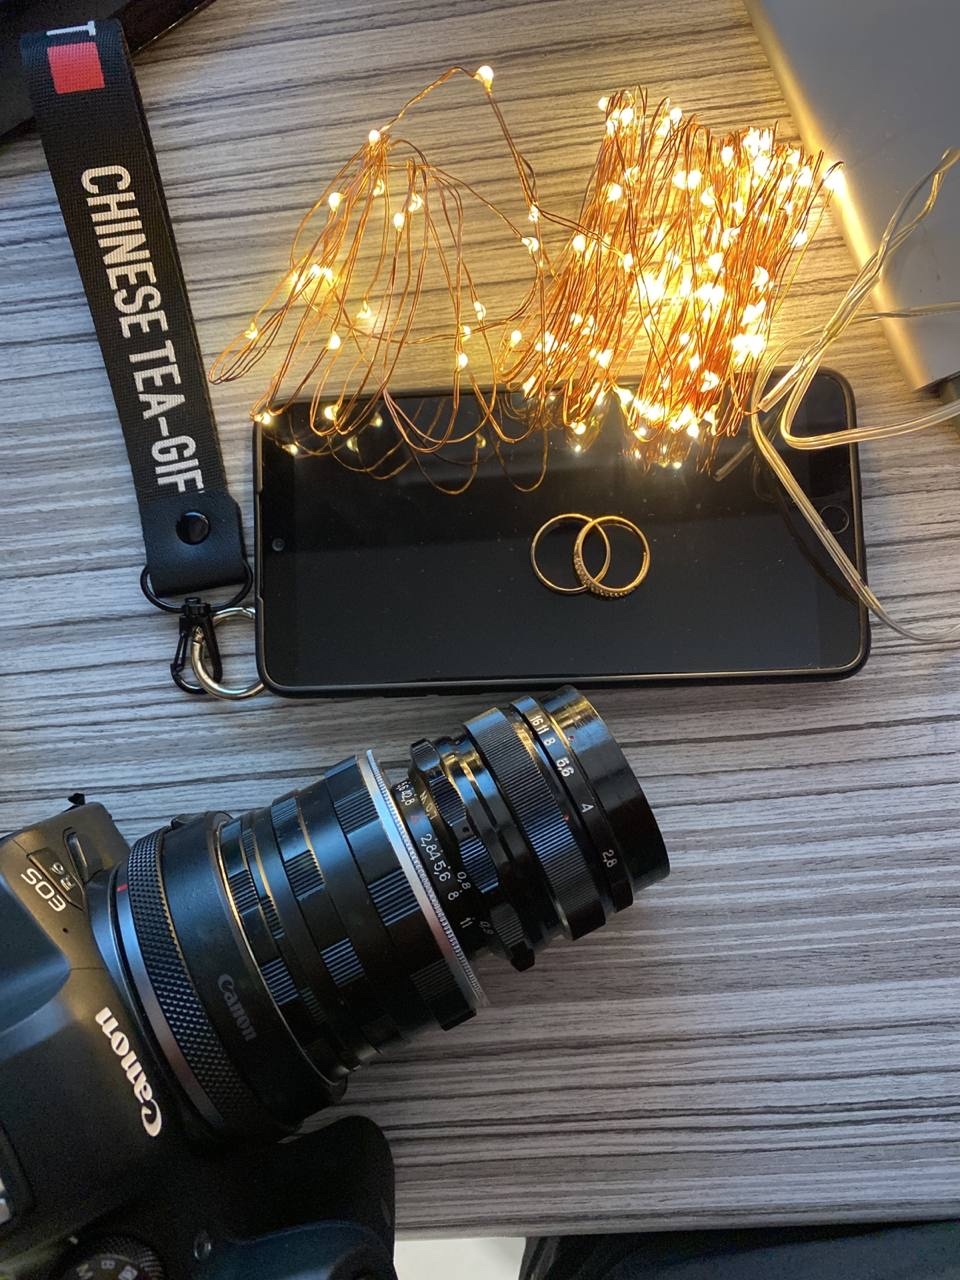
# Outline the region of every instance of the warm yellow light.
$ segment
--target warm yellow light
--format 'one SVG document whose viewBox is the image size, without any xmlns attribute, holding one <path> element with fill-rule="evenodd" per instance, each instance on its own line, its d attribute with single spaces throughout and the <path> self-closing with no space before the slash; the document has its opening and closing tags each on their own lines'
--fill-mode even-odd
<svg viewBox="0 0 960 1280">
<path fill-rule="evenodd" d="M 622 199 L 623 195 L 623 187 L 618 183 L 610 183 L 607 188 L 607 200 L 613 202 Z"/>
<path fill-rule="evenodd" d="M 333 403 L 325 406 L 322 412 L 323 416 L 327 421 L 332 423 L 336 421 L 338 416 L 338 408 Z"/>
<path fill-rule="evenodd" d="M 338 191 L 333 191 L 328 196 L 327 202 L 332 212 L 335 212 L 340 206 L 344 196 Z"/>
<path fill-rule="evenodd" d="M 587 241 L 586 236 L 581 233 L 577 233 L 573 238 L 571 242 L 572 248 L 578 253 L 585 253 L 587 246 Z"/>
<path fill-rule="evenodd" d="M 341 347 L 342 341 L 339 335 L 335 332 L 330 333 L 327 343 L 327 348 L 331 351 L 336 351 Z"/>
<path fill-rule="evenodd" d="M 251 323 L 244 331 L 244 337 L 252 341 L 255 340 L 259 337 L 259 330 L 255 323 Z"/>
<path fill-rule="evenodd" d="M 469 363 L 469 358 L 465 352 L 461 351 L 457 353 L 457 365 L 460 370 L 466 368 Z"/>
<path fill-rule="evenodd" d="M 598 99 L 597 106 L 601 112 L 606 112 L 609 105 L 609 98 L 606 96 L 602 96 Z"/>
<path fill-rule="evenodd" d="M 372 128 L 368 134 L 368 142 L 370 146 L 376 146 L 381 140 L 382 135 L 380 131 Z"/>
<path fill-rule="evenodd" d="M 494 71 L 489 65 L 483 64 L 474 74 L 474 78 L 478 80 L 488 92 L 491 89 L 494 77 Z"/>
<path fill-rule="evenodd" d="M 528 250 L 531 254 L 535 255 L 539 252 L 540 246 L 539 240 L 535 237 L 531 237 L 522 237 L 522 243 Z"/>
<path fill-rule="evenodd" d="M 514 329 L 510 336 L 510 340 L 511 346 L 517 346 L 522 340 L 523 336 L 522 331 L 518 329 Z"/>
<path fill-rule="evenodd" d="M 405 221 L 405 214 L 401 211 L 399 211 L 394 214 L 392 219 L 393 225 L 397 231 L 401 231 L 403 229 Z"/>
</svg>

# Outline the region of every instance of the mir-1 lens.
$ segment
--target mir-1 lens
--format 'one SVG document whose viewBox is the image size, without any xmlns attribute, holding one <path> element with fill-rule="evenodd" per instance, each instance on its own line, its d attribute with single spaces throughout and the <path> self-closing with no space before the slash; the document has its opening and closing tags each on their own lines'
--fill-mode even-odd
<svg viewBox="0 0 960 1280">
<path fill-rule="evenodd" d="M 485 999 L 470 962 L 479 952 L 492 951 L 522 970 L 558 932 L 579 939 L 631 904 L 636 891 L 669 873 L 668 859 L 656 821 L 622 752 L 589 702 L 569 686 L 541 699 L 526 697 L 468 720 L 455 735 L 413 744 L 408 776 L 390 785 L 371 752 L 339 762 L 315 784 L 235 819 L 219 814 L 182 822 L 136 843 L 116 885 L 117 918 L 130 973 L 158 1047 L 196 1109 L 219 1131 L 271 1134 L 291 1127 L 343 1092 L 347 1074 L 388 1047 L 432 1026 L 450 1028 L 472 1016 Z"/>
</svg>

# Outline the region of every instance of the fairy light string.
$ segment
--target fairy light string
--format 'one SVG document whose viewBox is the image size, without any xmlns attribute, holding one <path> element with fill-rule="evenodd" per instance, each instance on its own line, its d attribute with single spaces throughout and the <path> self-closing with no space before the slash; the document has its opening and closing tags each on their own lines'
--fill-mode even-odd
<svg viewBox="0 0 960 1280">
<path fill-rule="evenodd" d="M 837 172 L 767 128 L 717 134 L 666 99 L 652 106 L 642 88 L 625 89 L 600 99 L 602 127 L 597 155 L 576 218 L 542 205 L 533 168 L 517 145 L 493 93 L 493 70 L 457 67 L 445 71 L 366 138 L 299 223 L 283 277 L 210 369 L 214 382 L 238 379 L 272 356 L 272 368 L 251 415 L 268 428 L 296 401 L 309 399 L 310 437 L 288 447 L 331 454 L 344 466 L 387 480 L 412 463 L 448 493 L 466 490 L 488 445 L 518 488 L 535 489 L 545 474 L 550 436 L 562 432 L 575 452 L 586 451 L 615 407 L 629 455 L 643 467 L 712 464 L 716 442 L 748 426 L 746 447 L 765 459 L 859 600 L 902 635 L 919 640 L 951 639 L 906 628 L 888 614 L 805 496 L 773 443 L 776 434 L 794 449 L 822 448 L 914 432 L 956 416 L 956 406 L 941 406 L 899 423 L 807 437 L 792 434 L 793 418 L 827 351 L 852 324 L 883 318 L 861 312 L 888 264 L 929 213 L 960 152 L 954 149 L 903 199 L 877 248 L 828 320 L 784 373 L 773 377 L 785 349 L 769 341 L 777 311 L 822 214 Z M 397 127 L 425 99 L 462 77 L 482 93 L 512 165 L 522 218 L 431 159 Z M 493 315 L 481 294 L 466 229 L 482 215 L 526 262 L 528 284 L 514 304 Z M 404 349 L 435 344 L 452 394 L 428 417 L 406 411 L 395 390 Z M 511 448 L 537 439 L 540 469 L 521 481 L 510 473 Z M 897 313 L 921 316 L 960 307 L 946 303 Z M 397 429 L 390 441 L 379 430 L 387 413 Z M 439 458 L 446 464 L 443 481 L 430 468 Z M 744 453 L 714 472 L 720 480 Z M 476 411 L 461 412 L 464 395 L 473 399 Z"/>
</svg>

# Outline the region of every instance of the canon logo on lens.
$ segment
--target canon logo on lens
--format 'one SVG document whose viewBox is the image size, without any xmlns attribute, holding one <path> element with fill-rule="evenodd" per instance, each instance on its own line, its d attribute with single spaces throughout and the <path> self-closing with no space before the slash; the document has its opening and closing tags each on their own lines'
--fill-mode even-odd
<svg viewBox="0 0 960 1280">
<path fill-rule="evenodd" d="M 223 995 L 225 1004 L 233 1017 L 244 1040 L 249 1041 L 256 1040 L 256 1031 L 236 992 L 234 979 L 228 974 L 223 973 L 218 977 L 218 986 Z"/>
</svg>

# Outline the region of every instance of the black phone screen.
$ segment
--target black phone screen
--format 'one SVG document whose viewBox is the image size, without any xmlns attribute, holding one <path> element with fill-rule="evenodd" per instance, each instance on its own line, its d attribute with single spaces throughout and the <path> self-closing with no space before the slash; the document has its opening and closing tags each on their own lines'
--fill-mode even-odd
<svg viewBox="0 0 960 1280">
<path fill-rule="evenodd" d="M 345 468 L 333 457 L 292 451 L 268 428 L 257 432 L 257 552 L 258 652 L 262 677 L 273 690 L 286 694 L 337 693 L 403 689 L 533 686 L 570 680 L 581 684 L 715 678 L 841 675 L 858 668 L 868 650 L 867 614 L 847 592 L 831 562 L 764 463 L 749 457 L 720 482 L 692 466 L 643 469 L 624 452 L 621 432 L 609 429 L 580 457 L 557 432 L 545 480 L 533 493 L 517 492 L 494 460 L 482 465 L 471 487 L 458 497 L 437 491 L 414 465 L 384 481 Z M 537 581 L 530 564 L 531 537 L 545 520 L 570 510 L 591 515 L 622 513 L 644 530 L 651 548 L 649 574 L 637 590 L 620 599 L 557 594 Z M 788 451 L 789 465 L 855 563 L 864 568 L 856 449 L 838 447 L 820 452 Z M 837 429 L 852 420 L 852 402 L 845 382 L 821 373 L 809 389 L 794 429 L 812 434 Z M 571 524 L 544 537 L 540 562 L 556 580 L 573 579 L 569 558 L 577 527 Z M 430 410 L 438 398 L 417 396 L 403 402 L 407 412 Z M 625 566 L 632 549 L 610 534 L 614 554 Z M 732 455 L 740 441 L 723 444 Z"/>
</svg>

